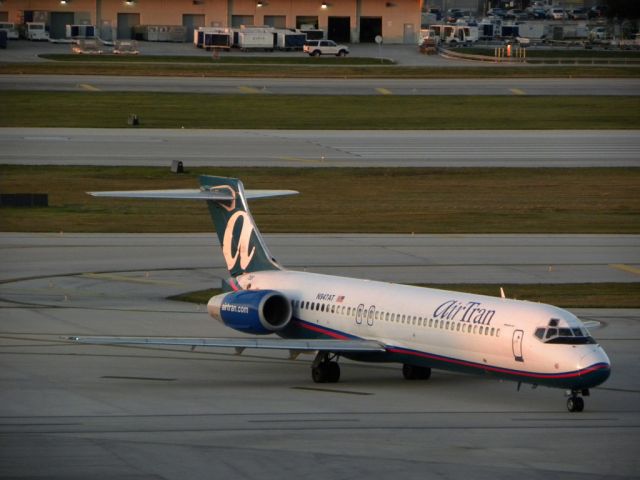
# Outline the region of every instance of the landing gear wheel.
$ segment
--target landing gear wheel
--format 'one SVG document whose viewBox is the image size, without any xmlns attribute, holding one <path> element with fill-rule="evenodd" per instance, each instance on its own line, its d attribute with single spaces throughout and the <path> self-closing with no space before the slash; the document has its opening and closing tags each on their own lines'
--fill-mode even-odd
<svg viewBox="0 0 640 480">
<path fill-rule="evenodd" d="M 582 412 L 584 409 L 584 401 L 582 397 L 574 396 L 572 396 L 568 398 L 567 403 L 567 408 L 569 412 Z"/>
<path fill-rule="evenodd" d="M 312 365 L 312 378 L 315 383 L 337 383 L 340 378 L 340 368 L 338 362 L 334 360 L 332 362 L 328 353 L 323 353 L 319 352 Z M 337 356 L 333 357 L 337 359 Z"/>
<path fill-rule="evenodd" d="M 427 367 L 422 367 L 408 364 L 404 364 L 402 369 L 403 377 L 407 380 L 428 380 L 431 375 L 431 368 Z"/>
</svg>

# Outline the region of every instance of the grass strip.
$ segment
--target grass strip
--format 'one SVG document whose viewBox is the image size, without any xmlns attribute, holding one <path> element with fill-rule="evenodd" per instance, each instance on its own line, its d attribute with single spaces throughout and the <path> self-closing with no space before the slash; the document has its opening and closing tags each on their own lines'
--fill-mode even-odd
<svg viewBox="0 0 640 480">
<path fill-rule="evenodd" d="M 506 297 L 555 305 L 564 308 L 640 308 L 640 283 L 580 283 L 576 284 L 434 284 L 424 284 L 418 286 L 499 297 L 501 286 L 505 291 Z M 220 293 L 221 289 L 209 289 L 200 291 L 190 292 L 175 296 L 169 299 L 199 304 L 206 304 L 211 297 Z"/>
<path fill-rule="evenodd" d="M 96 64 L 105 63 L 131 64 L 138 63 L 165 63 L 186 64 L 193 63 L 207 65 L 308 65 L 316 66 L 321 65 L 333 66 L 338 65 L 391 65 L 395 63 L 391 60 L 383 58 L 353 57 L 341 57 L 329 56 L 313 57 L 300 53 L 296 56 L 229 56 L 222 53 L 220 57 L 215 59 L 210 55 L 185 55 L 181 56 L 159 55 L 135 55 L 131 56 L 115 55 L 87 55 L 65 54 L 41 54 L 40 58 L 61 62 L 90 63 Z"/>
<path fill-rule="evenodd" d="M 522 168 L 316 168 L 194 168 L 182 175 L 171 174 L 168 167 L 94 167 L 0 166 L 0 192 L 5 193 L 48 193 L 50 206 L 46 208 L 0 208 L 0 231 L 50 232 L 211 232 L 213 228 L 205 205 L 197 202 L 95 198 L 86 195 L 85 191 L 184 188 L 197 188 L 199 174 L 212 174 L 242 178 L 246 188 L 293 189 L 300 191 L 299 196 L 252 202 L 251 209 L 262 232 L 331 233 L 551 233 L 640 234 L 640 168 L 588 168 L 566 169 Z"/>
<path fill-rule="evenodd" d="M 634 66 L 594 65 L 550 66 L 463 66 L 451 67 L 343 64 L 273 65 L 264 64 L 250 65 L 241 65 L 220 63 L 211 65 L 205 64 L 194 65 L 179 63 L 174 64 L 137 62 L 74 62 L 8 63 L 0 63 L 0 74 L 35 74 L 165 76 L 232 77 L 314 78 L 506 78 L 640 78 L 640 69 Z"/>
<path fill-rule="evenodd" d="M 144 128 L 285 129 L 407 129 L 411 130 L 440 129 L 542 129 L 632 129 L 640 127 L 640 97 L 600 96 L 430 96 L 354 95 L 350 96 L 242 94 L 230 95 L 123 92 L 67 92 L 3 91 L 0 95 L 4 113 L 0 118 L 0 127 L 83 127 L 104 128 L 125 127 L 128 115 L 136 112 Z"/>
</svg>

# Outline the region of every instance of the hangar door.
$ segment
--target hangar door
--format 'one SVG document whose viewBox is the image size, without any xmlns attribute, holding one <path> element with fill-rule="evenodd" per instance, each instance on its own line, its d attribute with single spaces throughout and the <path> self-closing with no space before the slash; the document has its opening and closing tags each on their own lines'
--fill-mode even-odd
<svg viewBox="0 0 640 480">
<path fill-rule="evenodd" d="M 133 27 L 140 24 L 140 13 L 117 13 L 117 39 L 133 39 Z"/>
<path fill-rule="evenodd" d="M 183 14 L 182 19 L 182 25 L 187 28 L 187 38 L 189 41 L 193 39 L 194 31 L 196 28 L 205 26 L 205 15 L 201 14 Z"/>
<path fill-rule="evenodd" d="M 54 39 L 62 39 L 66 37 L 66 25 L 70 25 L 74 24 L 74 12 L 50 12 L 50 37 Z"/>
<path fill-rule="evenodd" d="M 264 17 L 263 24 L 275 28 L 282 29 L 286 29 L 286 15 L 265 15 Z"/>
<path fill-rule="evenodd" d="M 328 19 L 328 38 L 336 42 L 340 43 L 351 42 L 350 25 L 350 17 L 333 17 L 329 16 Z"/>
<path fill-rule="evenodd" d="M 361 17 L 360 22 L 360 43 L 374 43 L 376 35 L 382 35 L 382 17 Z"/>
</svg>

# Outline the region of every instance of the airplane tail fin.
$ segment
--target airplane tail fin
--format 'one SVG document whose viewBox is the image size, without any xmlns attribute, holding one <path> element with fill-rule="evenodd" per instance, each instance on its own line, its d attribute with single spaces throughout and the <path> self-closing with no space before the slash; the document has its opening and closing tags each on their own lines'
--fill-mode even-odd
<svg viewBox="0 0 640 480">
<path fill-rule="evenodd" d="M 270 253 L 257 227 L 248 207 L 247 198 L 242 182 L 238 179 L 209 176 L 200 176 L 200 184 L 203 191 L 229 195 L 228 200 L 206 201 L 218 236 L 227 268 L 233 278 L 247 272 L 282 269 Z M 273 196 L 271 192 L 266 191 L 262 197 L 259 192 L 251 192 L 252 198 L 264 198 L 264 196 Z"/>
<path fill-rule="evenodd" d="M 252 217 L 246 199 L 270 198 L 295 194 L 299 192 L 288 190 L 245 190 L 240 179 L 201 175 L 199 190 L 157 190 L 135 191 L 89 192 L 90 195 L 98 197 L 179 199 L 186 200 L 205 200 L 216 229 L 228 271 L 232 277 L 251 272 L 269 270 L 278 270 L 282 268 L 270 253 Z"/>
</svg>

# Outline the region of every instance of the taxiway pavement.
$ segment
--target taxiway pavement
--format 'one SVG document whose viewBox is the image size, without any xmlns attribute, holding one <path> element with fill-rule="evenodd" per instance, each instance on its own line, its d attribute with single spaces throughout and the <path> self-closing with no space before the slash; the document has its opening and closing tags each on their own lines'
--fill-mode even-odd
<svg viewBox="0 0 640 480">
<path fill-rule="evenodd" d="M 98 346 L 71 344 L 63 337 L 86 334 L 193 336 L 207 337 L 240 335 L 212 321 L 201 306 L 169 301 L 165 295 L 216 284 L 223 273 L 219 251 L 211 235 L 57 235 L 0 233 L 0 420 L 0 478 L 95 478 L 177 479 L 244 478 L 280 479 L 283 475 L 310 478 L 377 478 L 438 479 L 463 477 L 478 479 L 547 478 L 636 478 L 639 470 L 640 400 L 640 310 L 575 310 L 583 318 L 603 321 L 603 328 L 593 333 L 612 358 L 612 377 L 586 399 L 586 412 L 569 414 L 561 391 L 544 388 L 516 390 L 516 384 L 436 371 L 428 383 L 403 381 L 398 366 L 343 362 L 341 383 L 327 387 L 311 382 L 308 356 L 291 362 L 285 353 L 249 351 L 240 356 L 224 350 Z M 414 262 L 426 280 L 460 281 L 453 266 L 467 272 L 468 279 L 484 268 L 495 278 L 539 278 L 556 275 L 543 264 L 562 261 L 571 278 L 580 277 L 579 263 L 601 264 L 594 281 L 606 272 L 638 278 L 633 268 L 624 271 L 604 265 L 610 262 L 626 262 L 638 269 L 638 236 L 302 236 L 272 235 L 266 239 L 283 263 L 315 270 L 359 276 L 356 264 L 365 262 L 367 276 L 393 277 L 389 265 L 401 272 Z M 453 264 L 437 272 L 431 269 L 438 263 Z"/>
<path fill-rule="evenodd" d="M 0 132 L 0 164 L 44 165 L 167 166 L 174 160 L 183 161 L 185 166 L 272 167 L 559 167 L 640 167 L 640 135 L 634 130 L 542 131 L 341 131 L 140 129 L 2 128 Z"/>
<path fill-rule="evenodd" d="M 265 94 L 288 95 L 418 95 L 422 96 L 533 95 L 568 96 L 586 95 L 591 96 L 634 96 L 640 94 L 640 80 L 621 78 L 587 78 L 579 79 L 567 78 L 449 79 L 392 79 L 388 78 L 366 79 L 318 78 L 237 78 L 203 77 L 165 77 L 85 75 L 80 77 L 69 75 L 1 75 L 0 80 L 0 90 L 72 91 L 139 92 L 199 93 L 208 94 Z"/>
</svg>

